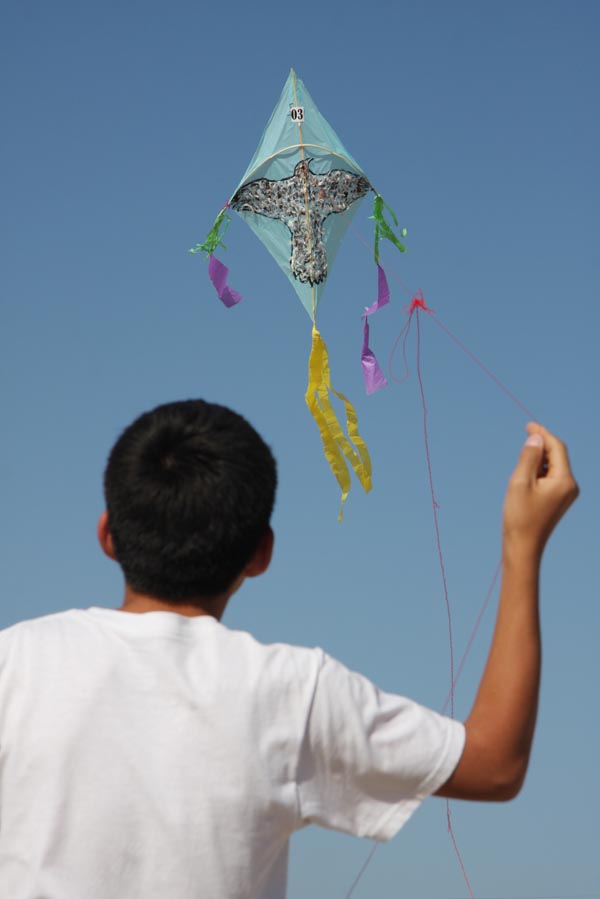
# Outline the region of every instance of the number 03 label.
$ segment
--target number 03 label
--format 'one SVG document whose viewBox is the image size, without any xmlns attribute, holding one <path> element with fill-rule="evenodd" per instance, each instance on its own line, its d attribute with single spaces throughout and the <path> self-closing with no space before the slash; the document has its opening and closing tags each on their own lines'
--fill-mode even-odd
<svg viewBox="0 0 600 899">
<path fill-rule="evenodd" d="M 304 121 L 304 107 L 299 106 L 295 107 L 290 107 L 290 115 L 292 122 L 301 123 Z"/>
</svg>

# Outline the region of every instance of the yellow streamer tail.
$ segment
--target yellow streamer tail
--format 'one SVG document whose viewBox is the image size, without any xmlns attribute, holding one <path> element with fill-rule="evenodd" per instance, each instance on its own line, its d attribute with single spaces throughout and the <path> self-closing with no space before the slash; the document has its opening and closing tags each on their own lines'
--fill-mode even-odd
<svg viewBox="0 0 600 899">
<path fill-rule="evenodd" d="M 367 447 L 359 432 L 357 415 L 353 405 L 344 395 L 332 388 L 327 348 L 317 328 L 313 325 L 311 351 L 309 361 L 309 375 L 306 400 L 309 409 L 318 426 L 322 441 L 325 456 L 341 490 L 341 502 L 339 520 L 342 520 L 343 505 L 349 493 L 351 482 L 347 459 L 366 493 L 371 490 L 371 461 Z M 346 416 L 346 428 L 348 437 L 344 432 L 331 403 L 329 392 L 333 393 L 344 404 Z"/>
</svg>

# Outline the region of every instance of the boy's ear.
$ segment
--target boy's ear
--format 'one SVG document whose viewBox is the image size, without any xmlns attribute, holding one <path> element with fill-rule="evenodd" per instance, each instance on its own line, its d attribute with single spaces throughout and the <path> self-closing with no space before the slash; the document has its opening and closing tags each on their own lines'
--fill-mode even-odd
<svg viewBox="0 0 600 899">
<path fill-rule="evenodd" d="M 274 545 L 274 534 L 270 526 L 263 536 L 254 555 L 247 565 L 243 573 L 245 577 L 255 577 L 264 573 L 269 567 L 272 557 Z"/>
<path fill-rule="evenodd" d="M 105 510 L 100 516 L 97 527 L 97 534 L 100 545 L 104 553 L 113 560 L 116 560 L 116 556 L 112 536 L 110 532 L 108 520 L 108 514 Z"/>
</svg>

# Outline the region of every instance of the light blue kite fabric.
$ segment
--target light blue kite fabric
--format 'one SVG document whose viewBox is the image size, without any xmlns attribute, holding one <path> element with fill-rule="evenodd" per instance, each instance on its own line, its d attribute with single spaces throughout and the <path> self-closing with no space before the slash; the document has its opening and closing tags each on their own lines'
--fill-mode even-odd
<svg viewBox="0 0 600 899">
<path fill-rule="evenodd" d="M 261 240 L 289 279 L 313 322 L 316 310 L 337 251 L 363 196 L 372 188 L 361 168 L 347 151 L 334 131 L 320 113 L 302 82 L 292 70 L 252 160 L 231 199 L 231 205 Z"/>
</svg>

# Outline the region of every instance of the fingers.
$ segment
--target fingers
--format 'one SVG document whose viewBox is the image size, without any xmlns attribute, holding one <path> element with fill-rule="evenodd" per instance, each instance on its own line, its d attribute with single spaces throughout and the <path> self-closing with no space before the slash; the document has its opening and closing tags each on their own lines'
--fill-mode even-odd
<svg viewBox="0 0 600 899">
<path fill-rule="evenodd" d="M 534 438 L 541 436 L 543 440 L 543 447 L 545 451 L 547 466 L 547 473 L 549 477 L 569 478 L 573 478 L 566 445 L 547 429 L 538 423 L 530 422 L 526 427 L 529 434 L 528 442 Z"/>
<path fill-rule="evenodd" d="M 542 552 L 549 535 L 580 492 L 571 471 L 566 446 L 548 430 L 537 423 L 528 423 L 527 430 L 529 435 L 522 450 L 516 467 L 509 483 L 504 506 L 504 531 L 505 545 L 518 545 L 514 542 L 518 537 L 518 544 L 521 548 L 529 546 L 536 553 Z"/>
<path fill-rule="evenodd" d="M 525 444 L 521 452 L 518 462 L 513 474 L 513 480 L 524 482 L 533 485 L 541 469 L 544 455 L 545 443 L 544 438 L 538 431 L 532 431 L 527 439 Z"/>
<path fill-rule="evenodd" d="M 544 493 L 548 496 L 552 496 L 556 505 L 554 525 L 579 495 L 579 488 L 572 472 L 566 445 L 547 429 L 538 423 L 528 423 L 527 428 L 529 435 L 527 443 L 542 436 L 544 445 L 540 468 L 537 475 L 546 480 L 538 481 L 539 486 L 544 488 Z"/>
</svg>

